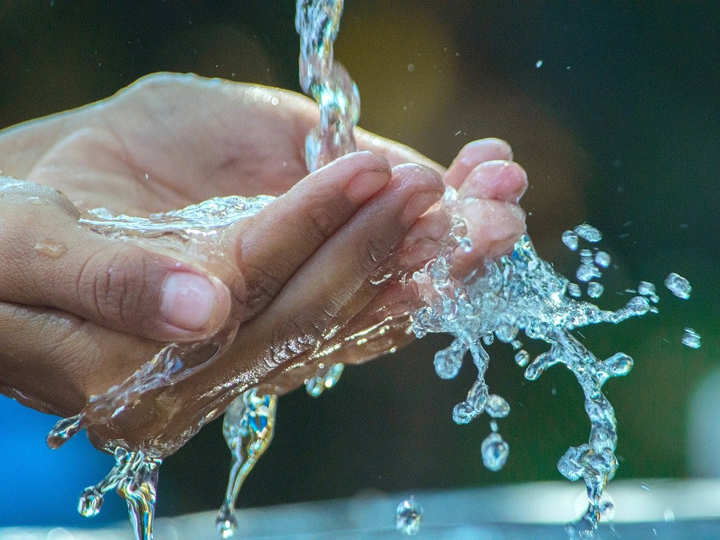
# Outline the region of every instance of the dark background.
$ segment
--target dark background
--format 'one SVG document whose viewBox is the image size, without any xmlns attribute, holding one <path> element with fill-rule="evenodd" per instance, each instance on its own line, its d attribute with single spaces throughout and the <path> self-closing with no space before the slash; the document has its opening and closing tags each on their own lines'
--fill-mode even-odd
<svg viewBox="0 0 720 540">
<path fill-rule="evenodd" d="M 359 84 L 363 109 L 360 126 L 406 143 L 447 165 L 464 143 L 485 136 L 501 136 L 513 145 L 516 160 L 527 169 L 532 187 L 524 199 L 530 233 L 541 254 L 570 276 L 579 262 L 559 242 L 562 231 L 586 220 L 605 232 L 603 247 L 620 267 L 607 273 L 601 307 L 618 308 L 629 298 L 623 291 L 643 278 L 661 286 L 660 314 L 620 325 L 582 330 L 586 341 L 600 357 L 622 350 L 635 358 L 636 366 L 628 378 L 609 381 L 606 390 L 618 413 L 620 478 L 681 477 L 708 472 L 691 463 L 688 410 L 692 392 L 718 366 L 720 144 L 720 4 L 713 1 L 558 2 L 439 0 L 347 0 L 335 54 Z M 347 369 L 339 386 L 316 400 L 299 391 L 280 400 L 276 439 L 248 480 L 240 498 L 241 507 L 350 496 L 365 490 L 396 491 L 560 479 L 555 463 L 568 447 L 587 440 L 589 424 L 582 408 L 582 393 L 570 374 L 558 366 L 533 383 L 525 382 L 507 347 L 493 346 L 488 378 L 492 391 L 507 398 L 514 412 L 500 426 L 511 447 L 510 461 L 496 474 L 483 469 L 478 448 L 489 430 L 485 418 L 463 427 L 452 424 L 451 409 L 463 397 L 476 374 L 469 364 L 454 381 L 440 381 L 433 372 L 432 354 L 446 339 L 436 336 L 369 365 Z M 143 75 L 158 71 L 189 72 L 298 90 L 294 1 L 3 0 L 0 6 L 0 128 L 105 98 Z M 54 524 L 85 525 L 74 512 L 76 494 L 103 476 L 111 462 L 78 440 L 54 454 L 42 446 L 45 433 L 55 421 L 2 398 L 0 405 L 0 446 L 5 492 L 0 500 L 0 525 Z M 220 505 L 230 461 L 216 421 L 162 465 L 159 495 L 160 516 L 209 509 Z M 660 285 L 670 270 L 689 278 L 695 291 L 689 303 L 674 298 Z M 692 326 L 704 336 L 700 351 L 680 346 L 683 327 Z M 110 500 L 98 524 L 122 517 L 122 504 Z"/>
</svg>

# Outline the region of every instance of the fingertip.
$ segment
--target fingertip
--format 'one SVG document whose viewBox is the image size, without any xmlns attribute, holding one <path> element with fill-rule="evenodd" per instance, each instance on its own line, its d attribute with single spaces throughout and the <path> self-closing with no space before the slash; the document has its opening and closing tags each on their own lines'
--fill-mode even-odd
<svg viewBox="0 0 720 540">
<path fill-rule="evenodd" d="M 496 138 L 485 138 L 467 144 L 462 148 L 444 176 L 445 183 L 456 188 L 460 187 L 470 172 L 479 164 L 487 161 L 496 160 L 502 160 L 511 161 L 513 157 L 512 150 L 509 144 L 503 140 Z"/>
<path fill-rule="evenodd" d="M 523 168 L 515 162 L 504 160 L 491 160 L 479 164 L 469 173 L 458 191 L 461 197 L 468 197 L 488 199 L 493 199 L 506 202 L 517 203 L 528 187 L 527 174 Z"/>
</svg>

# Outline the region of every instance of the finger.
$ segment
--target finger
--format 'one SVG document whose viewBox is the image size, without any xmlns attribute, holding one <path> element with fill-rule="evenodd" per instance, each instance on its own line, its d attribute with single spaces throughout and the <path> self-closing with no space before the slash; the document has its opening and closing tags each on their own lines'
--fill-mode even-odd
<svg viewBox="0 0 720 540">
<path fill-rule="evenodd" d="M 54 309 L 29 307 L 0 302 L 0 322 L 2 347 L 0 351 L 0 363 L 3 367 L 0 377 L 0 384 L 5 387 L 5 393 L 12 392 L 14 397 L 24 404 L 39 410 L 66 417 L 79 413 L 90 396 L 99 394 L 128 377 L 158 350 L 158 344 L 149 340 L 116 332 L 85 321 L 76 316 Z"/>
<path fill-rule="evenodd" d="M 386 158 L 392 167 L 407 163 L 413 163 L 422 165 L 430 168 L 441 174 L 445 173 L 445 168 L 409 147 L 356 127 L 354 132 L 357 144 L 359 150 L 368 150 L 379 154 Z"/>
<path fill-rule="evenodd" d="M 461 198 L 491 199 L 513 203 L 517 203 L 525 192 L 528 185 L 526 172 L 519 164 L 510 161 L 495 160 L 484 162 L 476 166 L 468 175 L 460 187 L 459 194 Z"/>
<path fill-rule="evenodd" d="M 346 224 L 296 273 L 269 307 L 241 328 L 228 352 L 190 381 L 183 381 L 167 391 L 176 398 L 197 403 L 198 410 L 208 408 L 222 410 L 222 405 L 234 391 L 259 383 L 279 371 L 290 368 L 293 363 L 309 359 L 337 327 L 341 327 L 369 302 L 381 288 L 369 282 L 369 276 L 400 242 L 404 234 L 418 217 L 440 198 L 443 188 L 439 175 L 431 170 L 413 165 L 406 165 L 394 170 L 392 181 L 375 199 L 365 206 Z"/>
<path fill-rule="evenodd" d="M 486 161 L 497 160 L 512 160 L 512 151 L 510 146 L 506 142 L 499 139 L 491 138 L 484 139 L 472 142 L 463 147 L 445 174 L 443 178 L 446 185 L 459 188 L 470 172 L 478 165 Z"/>
<path fill-rule="evenodd" d="M 3 262 L 3 270 L 0 274 L 0 301 L 33 306 L 48 306 L 64 310 L 101 325 L 128 333 L 164 341 L 195 340 L 215 332 L 223 323 L 229 314 L 231 302 L 228 288 L 218 279 L 187 263 L 149 251 L 133 244 L 102 236 L 78 225 L 76 211 L 66 199 L 52 189 L 29 183 L 5 184 L 0 200 L 0 258 Z"/>
<path fill-rule="evenodd" d="M 525 220 L 525 213 L 518 205 L 500 201 L 481 199 L 466 199 L 459 208 L 459 214 L 467 220 L 468 236 L 472 242 L 472 249 L 469 253 L 461 249 L 455 250 L 455 260 L 452 270 L 453 275 L 460 278 L 464 278 L 477 269 L 482 267 L 485 261 L 494 259 L 511 252 L 516 241 L 526 231 Z"/>
<path fill-rule="evenodd" d="M 242 260 L 240 265 L 247 283 L 246 317 L 250 317 L 268 304 L 296 271 L 317 249 L 354 215 L 365 202 L 387 185 L 390 180 L 391 172 L 386 160 L 376 154 L 362 152 L 343 157 L 309 175 L 284 195 L 275 200 L 259 213 L 240 224 L 239 252 Z"/>
</svg>

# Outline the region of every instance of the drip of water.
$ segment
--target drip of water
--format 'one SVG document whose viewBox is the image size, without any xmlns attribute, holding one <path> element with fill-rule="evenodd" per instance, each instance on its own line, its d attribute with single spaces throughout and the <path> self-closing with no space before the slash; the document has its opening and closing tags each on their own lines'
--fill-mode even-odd
<svg viewBox="0 0 720 540">
<path fill-rule="evenodd" d="M 419 533 L 422 521 L 423 509 L 412 497 L 411 499 L 402 501 L 398 506 L 396 510 L 396 521 L 395 519 L 396 530 L 405 535 L 416 535 Z"/>
<path fill-rule="evenodd" d="M 602 392 L 602 387 L 609 378 L 628 374 L 633 359 L 621 352 L 605 360 L 599 359 L 572 335 L 572 330 L 592 324 L 621 322 L 630 317 L 645 315 L 651 309 L 645 296 L 635 296 L 623 307 L 615 311 L 603 310 L 591 303 L 569 297 L 569 282 L 537 255 L 528 236 L 524 236 L 515 244 L 513 253 L 487 265 L 484 273 L 466 282 L 458 282 L 449 275 L 463 231 L 455 209 L 458 202 L 457 193 L 449 187 L 442 201 L 442 206 L 453 219 L 453 229 L 439 256 L 413 275 L 425 305 L 414 314 L 413 329 L 418 338 L 432 332 L 450 333 L 454 338 L 452 344 L 435 356 L 435 366 L 440 378 L 451 378 L 457 374 L 465 354 L 469 351 L 478 371 L 478 377 L 465 399 L 453 409 L 453 419 L 461 425 L 486 411 L 496 417 L 504 408 L 496 397 L 490 395 L 484 377 L 489 357 L 482 344 L 490 334 L 502 342 L 523 345 L 517 337 L 521 330 L 527 338 L 544 341 L 550 345 L 550 350 L 539 355 L 526 366 L 525 378 L 535 381 L 548 367 L 559 363 L 571 370 L 582 386 L 585 396 L 585 408 L 592 425 L 588 443 L 570 448 L 557 464 L 560 472 L 570 480 L 584 479 L 590 506 L 583 518 L 594 531 L 601 514 L 600 501 L 605 484 L 614 476 L 618 464 L 614 453 L 617 441 L 616 422 L 613 408 Z M 498 470 L 507 460 L 508 446 L 499 434 L 494 432 L 483 442 L 482 453 L 484 464 L 491 470 Z M 585 224 L 574 229 L 576 235 L 590 242 L 598 241 L 601 236 L 597 229 Z M 519 365 L 527 363 L 525 350 L 517 353 Z M 578 248 L 571 242 L 570 249 Z"/>
<path fill-rule="evenodd" d="M 143 451 L 130 452 L 121 447 L 117 447 L 114 452 L 116 464 L 102 481 L 96 485 L 86 488 L 81 495 L 78 506 L 79 513 L 85 517 L 92 517 L 98 514 L 103 503 L 105 493 L 114 488 L 120 496 L 125 499 L 136 539 L 141 540 L 152 540 L 152 530 L 154 515 L 158 474 L 161 459 L 147 455 Z"/>
<path fill-rule="evenodd" d="M 141 218 L 123 215 L 115 216 L 105 209 L 94 209 L 79 221 L 81 225 L 113 238 L 132 239 L 152 238 L 156 245 L 193 254 L 199 260 L 206 260 L 211 257 L 217 262 L 223 258 L 223 231 L 235 223 L 257 213 L 274 198 L 262 196 L 253 198 L 229 197 L 212 199 L 180 210 Z M 79 414 L 59 421 L 48 434 L 48 446 L 57 448 L 83 429 L 95 425 L 106 425 L 112 427 L 116 417 L 143 395 L 155 390 L 170 386 L 198 372 L 223 353 L 234 337 L 238 325 L 235 321 L 205 341 L 187 344 L 169 343 L 125 381 L 101 394 L 92 396 Z M 188 428 L 178 440 L 163 444 L 153 442 L 151 447 L 128 451 L 122 446 L 123 442 L 112 440 L 103 441 L 103 448 L 116 456 L 116 464 L 105 479 L 96 486 L 86 489 L 81 496 L 79 506 L 80 513 L 87 517 L 95 516 L 100 510 L 105 492 L 113 487 L 125 498 L 137 540 L 151 540 L 157 479 L 162 456 L 168 455 L 181 446 L 201 428 L 201 424 Z"/>
<path fill-rule="evenodd" d="M 277 400 L 277 395 L 259 395 L 257 389 L 253 388 L 234 400 L 225 413 L 223 423 L 223 434 L 232 455 L 231 469 L 225 499 L 216 519 L 216 523 L 223 538 L 233 537 L 237 528 L 237 522 L 234 512 L 235 504 L 241 487 L 247 476 L 271 442 L 274 434 Z"/>
</svg>

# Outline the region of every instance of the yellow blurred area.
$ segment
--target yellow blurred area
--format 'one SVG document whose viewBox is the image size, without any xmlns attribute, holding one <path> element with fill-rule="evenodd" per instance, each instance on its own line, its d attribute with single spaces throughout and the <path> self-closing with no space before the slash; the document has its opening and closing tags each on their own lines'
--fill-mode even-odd
<svg viewBox="0 0 720 540">
<path fill-rule="evenodd" d="M 457 82 L 456 64 L 451 59 L 456 50 L 451 34 L 430 9 L 409 2 L 401 3 L 378 3 L 377 9 L 369 10 L 357 9 L 345 11 L 335 50 L 335 58 L 345 65 L 361 91 L 361 126 L 390 137 L 402 138 L 402 133 L 423 131 L 441 118 L 454 99 Z"/>
</svg>

